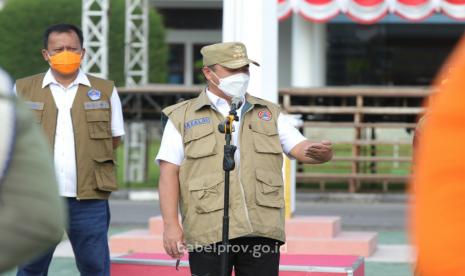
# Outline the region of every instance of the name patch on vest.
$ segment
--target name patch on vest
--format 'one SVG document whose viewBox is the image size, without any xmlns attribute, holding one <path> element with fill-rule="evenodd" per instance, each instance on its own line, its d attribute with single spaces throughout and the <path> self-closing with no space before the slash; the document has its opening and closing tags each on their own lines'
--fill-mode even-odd
<svg viewBox="0 0 465 276">
<path fill-rule="evenodd" d="M 29 108 L 29 109 L 34 110 L 43 110 L 44 108 L 44 103 L 42 102 L 35 102 L 27 101 L 26 104 Z"/>
<path fill-rule="evenodd" d="M 84 103 L 84 107 L 86 110 L 101 109 L 109 109 L 110 107 L 110 105 L 108 101 L 97 101 L 93 102 L 86 102 Z"/>
<path fill-rule="evenodd" d="M 195 126 L 196 126 L 204 124 L 210 124 L 211 122 L 209 117 L 204 117 L 202 118 L 196 119 L 189 121 L 184 124 L 184 128 L 187 129 L 189 129 Z"/>
</svg>

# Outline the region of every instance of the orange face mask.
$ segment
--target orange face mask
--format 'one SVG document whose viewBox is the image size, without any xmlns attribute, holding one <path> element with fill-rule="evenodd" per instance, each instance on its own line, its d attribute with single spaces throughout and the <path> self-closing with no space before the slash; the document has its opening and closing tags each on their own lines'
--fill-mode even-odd
<svg viewBox="0 0 465 276">
<path fill-rule="evenodd" d="M 52 56 L 49 55 L 49 61 L 51 68 L 63 74 L 69 74 L 73 73 L 77 71 L 80 65 L 81 61 L 81 54 L 77 54 L 72 52 L 66 51 L 62 52 Z"/>
</svg>

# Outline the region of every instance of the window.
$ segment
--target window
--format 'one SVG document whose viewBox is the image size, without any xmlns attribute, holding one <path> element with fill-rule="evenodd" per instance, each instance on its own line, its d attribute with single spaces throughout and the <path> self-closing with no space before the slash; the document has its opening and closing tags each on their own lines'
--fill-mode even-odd
<svg viewBox="0 0 465 276">
<path fill-rule="evenodd" d="M 453 24 L 378 24 L 374 25 L 336 24 L 328 24 L 327 71 L 327 85 L 336 85 L 429 85 L 463 32 L 463 25 Z"/>
<path fill-rule="evenodd" d="M 184 48 L 185 48 L 184 44 L 169 44 L 169 55 L 168 66 L 169 70 L 168 75 L 168 82 L 172 84 L 184 84 L 184 62 L 185 58 L 184 53 L 185 53 Z"/>
<path fill-rule="evenodd" d="M 193 83 L 196 84 L 201 84 L 206 83 L 204 76 L 202 72 L 203 64 L 203 58 L 200 52 L 201 48 L 207 44 L 194 44 L 193 47 Z"/>
<path fill-rule="evenodd" d="M 157 9 L 163 18 L 164 26 L 168 29 L 182 29 L 187 30 L 191 29 L 200 30 L 221 30 L 222 24 L 222 9 Z"/>
</svg>

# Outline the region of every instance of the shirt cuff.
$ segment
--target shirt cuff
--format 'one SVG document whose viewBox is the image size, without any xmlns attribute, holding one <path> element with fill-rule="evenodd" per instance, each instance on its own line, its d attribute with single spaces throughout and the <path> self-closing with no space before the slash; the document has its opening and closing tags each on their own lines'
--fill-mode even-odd
<svg viewBox="0 0 465 276">
<path fill-rule="evenodd" d="M 157 156 L 154 161 L 158 166 L 160 165 L 160 161 L 163 161 L 168 162 L 175 165 L 180 166 L 181 164 L 182 163 L 177 164 L 179 163 L 175 160 L 170 160 L 169 158 L 163 157 L 159 157 Z"/>
<path fill-rule="evenodd" d="M 125 134 L 125 132 L 124 131 L 121 131 L 117 132 L 112 132 L 112 137 L 118 137 L 126 135 Z"/>
</svg>

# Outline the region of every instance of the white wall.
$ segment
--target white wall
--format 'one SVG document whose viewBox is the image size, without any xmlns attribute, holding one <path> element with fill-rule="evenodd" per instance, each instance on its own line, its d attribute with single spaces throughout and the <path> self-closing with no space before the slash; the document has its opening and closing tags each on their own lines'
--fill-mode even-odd
<svg viewBox="0 0 465 276">
<path fill-rule="evenodd" d="M 184 85 L 193 85 L 193 75 L 192 73 L 194 68 L 193 59 L 194 54 L 193 51 L 193 44 L 211 44 L 221 42 L 222 36 L 221 30 L 172 30 L 168 29 L 166 33 L 166 42 L 169 44 L 184 44 Z"/>
<path fill-rule="evenodd" d="M 318 87 L 326 85 L 326 28 L 325 24 L 318 24 L 306 21 L 302 16 L 293 14 L 292 19 L 292 59 L 291 72 L 292 76 L 291 80 L 292 86 L 299 87 Z"/>
<path fill-rule="evenodd" d="M 253 95 L 276 103 L 278 99 L 277 87 L 278 81 L 277 64 L 278 50 L 277 52 L 278 38 L 277 1 L 261 0 L 224 0 L 223 5 L 223 41 L 242 41 L 246 46 L 249 57 L 259 62 L 262 66 L 250 66 L 251 79 L 248 91 Z"/>
<path fill-rule="evenodd" d="M 292 45 L 292 22 L 291 18 L 286 19 L 288 20 L 280 21 L 278 27 L 279 31 L 278 34 L 278 88 L 291 87 L 291 63 L 292 57 L 291 53 Z"/>
</svg>

